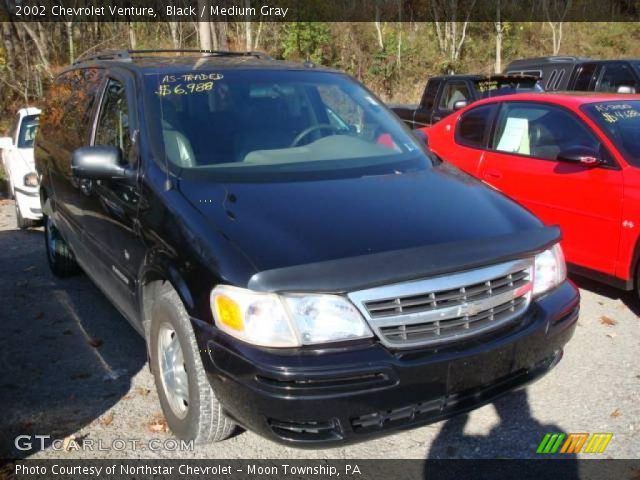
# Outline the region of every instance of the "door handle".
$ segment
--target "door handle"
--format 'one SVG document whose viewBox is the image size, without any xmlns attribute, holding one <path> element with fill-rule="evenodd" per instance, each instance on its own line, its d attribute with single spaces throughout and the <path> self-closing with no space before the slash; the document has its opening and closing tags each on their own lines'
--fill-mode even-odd
<svg viewBox="0 0 640 480">
<path fill-rule="evenodd" d="M 497 180 L 501 179 L 503 175 L 500 171 L 493 170 L 489 170 L 485 172 L 484 177 L 487 179 L 493 180 Z"/>
<path fill-rule="evenodd" d="M 439 116 L 433 116 L 432 119 L 433 123 L 440 121 L 443 118 Z"/>
</svg>

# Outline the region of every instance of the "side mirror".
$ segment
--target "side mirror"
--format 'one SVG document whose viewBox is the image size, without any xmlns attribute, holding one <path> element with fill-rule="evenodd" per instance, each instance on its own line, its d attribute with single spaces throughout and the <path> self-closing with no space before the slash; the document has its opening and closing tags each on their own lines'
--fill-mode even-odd
<svg viewBox="0 0 640 480">
<path fill-rule="evenodd" d="M 596 166 L 602 163 L 599 153 L 595 150 L 591 148 L 582 146 L 577 146 L 568 148 L 560 152 L 557 156 L 557 160 L 562 161 L 581 164 L 587 166 Z"/>
<path fill-rule="evenodd" d="M 413 131 L 414 136 L 418 139 L 418 140 L 422 142 L 428 147 L 429 144 L 428 137 L 427 133 L 422 130 L 418 129 Z"/>
<path fill-rule="evenodd" d="M 636 91 L 635 87 L 626 85 L 621 85 L 617 87 L 617 93 L 624 94 L 634 94 L 637 92 Z"/>
<path fill-rule="evenodd" d="M 11 137 L 0 137 L 0 149 L 7 149 L 12 147 L 13 146 L 13 142 Z"/>
<path fill-rule="evenodd" d="M 454 111 L 460 110 L 468 105 L 468 101 L 466 100 L 459 100 L 454 103 L 453 108 Z"/>
<path fill-rule="evenodd" d="M 102 179 L 130 179 L 135 177 L 135 172 L 126 166 L 122 164 L 122 153 L 120 148 L 112 146 L 88 146 L 76 149 L 72 154 L 71 169 L 74 175 L 81 178 L 97 180 Z"/>
</svg>

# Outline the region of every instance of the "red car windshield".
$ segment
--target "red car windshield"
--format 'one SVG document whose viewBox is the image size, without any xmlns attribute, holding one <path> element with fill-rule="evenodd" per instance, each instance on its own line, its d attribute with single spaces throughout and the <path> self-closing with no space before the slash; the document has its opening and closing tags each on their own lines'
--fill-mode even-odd
<svg viewBox="0 0 640 480">
<path fill-rule="evenodd" d="M 593 103 L 581 106 L 581 108 L 605 133 L 621 152 L 629 163 L 640 168 L 640 101 L 632 100 L 626 100 L 624 101 L 614 101 Z"/>
</svg>

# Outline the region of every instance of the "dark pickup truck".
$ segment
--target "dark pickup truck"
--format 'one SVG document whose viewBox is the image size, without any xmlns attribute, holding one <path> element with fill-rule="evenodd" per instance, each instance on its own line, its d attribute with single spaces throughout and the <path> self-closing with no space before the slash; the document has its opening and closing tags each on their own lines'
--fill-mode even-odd
<svg viewBox="0 0 640 480">
<path fill-rule="evenodd" d="M 546 91 L 588 91 L 631 94 L 640 93 L 640 59 L 596 60 L 584 57 L 564 56 L 543 57 L 515 60 L 506 67 L 505 74 L 510 75 L 524 74 L 537 77 Z"/>
<path fill-rule="evenodd" d="M 502 95 L 524 92 L 544 91 L 537 81 L 537 77 L 522 75 L 494 75 L 490 76 L 476 75 L 444 75 L 430 78 L 427 83 L 419 105 L 390 105 L 391 109 L 411 128 L 419 128 L 432 125 L 457 110 L 477 100 Z"/>
</svg>

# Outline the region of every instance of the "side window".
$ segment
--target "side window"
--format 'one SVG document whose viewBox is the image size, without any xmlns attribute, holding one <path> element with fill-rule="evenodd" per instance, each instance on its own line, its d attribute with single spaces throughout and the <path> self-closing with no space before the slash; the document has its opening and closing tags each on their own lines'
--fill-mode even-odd
<svg viewBox="0 0 640 480">
<path fill-rule="evenodd" d="M 628 87 L 633 90 L 623 93 L 635 93 L 635 89 L 636 81 L 631 71 L 630 66 L 622 63 L 616 63 L 612 64 L 608 64 L 603 66 L 597 88 L 597 91 L 617 93 L 620 87 Z"/>
<path fill-rule="evenodd" d="M 456 136 L 457 143 L 472 147 L 482 148 L 486 147 L 486 140 L 492 121 L 494 112 L 496 107 L 493 105 L 484 105 L 470 110 L 463 115 L 458 122 Z"/>
<path fill-rule="evenodd" d="M 468 102 L 471 97 L 468 86 L 464 83 L 449 83 L 445 85 L 440 102 L 439 107 L 442 110 L 452 111 L 456 102 L 463 100 Z"/>
<path fill-rule="evenodd" d="M 559 73 L 554 85 L 553 86 L 553 90 L 559 90 L 563 78 L 565 74 L 565 70 L 563 68 Z"/>
<path fill-rule="evenodd" d="M 536 78 L 540 79 L 542 76 L 542 71 L 540 70 L 524 70 L 526 71 L 519 72 L 519 74 L 536 77 Z"/>
<path fill-rule="evenodd" d="M 591 83 L 597 67 L 595 63 L 589 63 L 591 64 L 586 64 L 581 67 L 576 79 L 574 87 L 574 90 L 583 91 L 589 91 Z"/>
<path fill-rule="evenodd" d="M 436 96 L 440 85 L 441 81 L 437 80 L 429 80 L 427 84 L 421 103 L 421 107 L 427 109 L 432 109 L 434 105 Z"/>
<path fill-rule="evenodd" d="M 91 68 L 67 71 L 57 78 L 50 88 L 41 118 L 41 132 L 48 142 L 51 142 L 64 149 L 71 151 L 88 143 L 88 135 L 91 122 L 91 116 L 104 74 L 103 69 Z"/>
<path fill-rule="evenodd" d="M 554 69 L 548 78 L 548 79 L 545 84 L 545 90 L 553 90 L 554 81 L 556 78 L 558 73 L 556 69 Z"/>
<path fill-rule="evenodd" d="M 500 112 L 493 144 L 495 150 L 510 153 L 514 153 L 547 160 L 556 160 L 559 153 L 570 147 L 582 146 L 589 147 L 597 151 L 601 151 L 601 144 L 582 122 L 563 108 L 550 105 L 519 103 L 506 103 Z"/>
<path fill-rule="evenodd" d="M 122 150 L 123 158 L 128 160 L 131 148 L 131 140 L 129 128 L 129 116 L 125 90 L 122 84 L 115 80 L 109 80 L 106 89 L 98 123 L 96 132 L 95 141 L 95 145 L 107 145 L 119 147 Z"/>
</svg>

